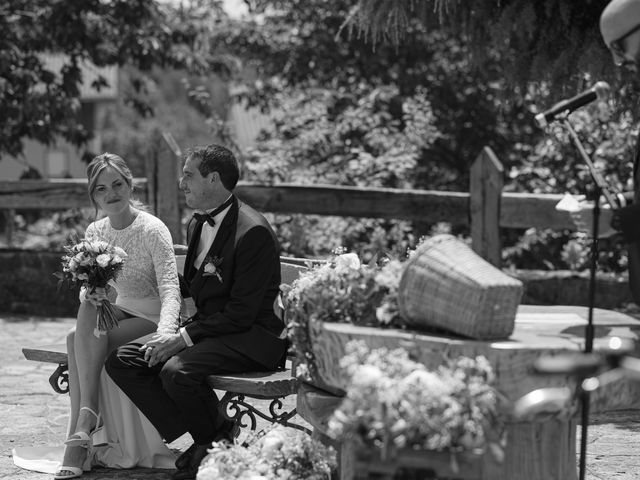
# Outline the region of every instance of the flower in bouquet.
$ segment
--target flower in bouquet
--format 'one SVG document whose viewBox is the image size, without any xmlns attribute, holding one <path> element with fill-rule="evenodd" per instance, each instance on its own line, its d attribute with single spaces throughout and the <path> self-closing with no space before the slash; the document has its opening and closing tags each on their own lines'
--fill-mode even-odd
<svg viewBox="0 0 640 480">
<path fill-rule="evenodd" d="M 108 283 L 116 278 L 123 267 L 127 254 L 123 249 L 101 240 L 83 239 L 74 244 L 65 247 L 66 254 L 62 258 L 62 272 L 54 273 L 59 279 L 59 284 L 66 283 L 73 285 L 79 285 L 87 289 L 91 293 L 95 292 L 97 288 L 107 288 Z M 94 332 L 97 336 L 118 325 L 116 313 L 109 300 L 104 300 L 97 307 L 97 323 Z"/>
<path fill-rule="evenodd" d="M 429 450 L 472 451 L 485 448 L 489 443 L 502 443 L 503 422 L 497 413 L 500 398 L 492 385 L 495 377 L 486 358 L 479 356 L 474 359 L 462 357 L 433 371 L 409 358 L 409 353 L 404 349 L 389 350 L 385 348 L 369 349 L 363 341 L 352 341 L 347 344 L 347 354 L 340 360 L 340 365 L 351 379 L 344 400 L 329 421 L 329 433 L 334 437 L 350 437 L 363 444 L 385 449 L 394 448 L 409 448 Z M 492 444 L 492 452 L 496 450 Z"/>
<path fill-rule="evenodd" d="M 215 443 L 207 456 L 203 461 L 197 476 L 197 480 L 282 480 L 319 480 L 330 479 L 331 471 L 336 468 L 336 455 L 334 450 L 313 439 L 306 433 L 278 425 L 266 431 L 264 435 L 255 437 L 240 445 L 231 445 L 225 442 Z"/>
</svg>

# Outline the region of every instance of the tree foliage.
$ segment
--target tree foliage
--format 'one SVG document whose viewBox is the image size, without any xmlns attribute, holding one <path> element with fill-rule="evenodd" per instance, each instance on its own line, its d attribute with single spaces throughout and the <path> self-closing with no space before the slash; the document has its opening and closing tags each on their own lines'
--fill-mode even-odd
<svg viewBox="0 0 640 480">
<path fill-rule="evenodd" d="M 352 184 L 351 162 L 333 163 L 342 141 L 335 133 L 342 130 L 339 122 L 324 127 L 329 135 L 318 135 L 319 119 L 325 119 L 324 109 L 314 110 L 311 116 L 297 108 L 321 88 L 329 111 L 341 104 L 342 92 L 350 92 L 366 104 L 366 93 L 357 87 L 363 85 L 396 89 L 395 105 L 423 90 L 434 130 L 424 130 L 429 140 L 415 157 L 408 177 L 416 188 L 466 191 L 470 166 L 484 145 L 492 147 L 508 171 L 507 188 L 513 191 L 557 193 L 585 193 L 590 185 L 589 175 L 564 131 L 553 128 L 548 133 L 534 127 L 533 115 L 560 96 L 572 95 L 589 86 L 599 69 L 614 70 L 596 29 L 603 2 L 587 1 L 578 5 L 554 1 L 438 2 L 439 10 L 433 10 L 434 2 L 370 2 L 386 28 L 396 22 L 394 14 L 380 14 L 386 9 L 430 6 L 428 10 L 412 12 L 397 39 L 378 37 L 357 29 L 357 15 L 367 15 L 352 9 L 352 2 L 337 0 L 300 2 L 293 0 L 254 0 L 249 3 L 261 21 L 228 32 L 231 43 L 261 72 L 261 81 L 253 84 L 247 95 L 254 103 L 267 106 L 269 99 L 290 96 L 283 115 L 275 115 L 274 132 L 267 133 L 250 159 L 258 166 L 254 172 L 267 178 L 290 179 L 300 163 L 311 166 L 302 180 Z M 609 182 L 621 189 L 628 186 L 632 119 L 629 113 L 631 103 L 618 102 L 610 122 L 598 113 L 584 118 L 578 114 L 577 128 Z M 561 232 L 505 232 L 507 264 L 532 268 L 585 267 L 587 241 L 567 231 Z M 361 242 L 360 249 L 372 248 L 373 242 L 364 248 L 365 240 L 383 237 L 391 243 L 428 233 L 429 226 L 411 226 L 393 231 L 388 224 L 381 228 L 386 235 L 376 235 L 374 227 L 345 220 L 339 225 L 318 227 L 320 221 L 304 219 L 283 224 L 291 231 L 282 238 L 295 238 L 299 231 L 308 233 L 309 242 L 326 245 L 339 236 L 344 244 Z M 625 262 L 619 252 L 602 248 L 609 268 L 619 268 Z M 614 82 L 614 93 L 632 99 L 634 86 L 617 88 Z M 358 111 L 359 124 L 364 125 L 373 117 L 372 112 Z M 364 184 L 375 184 L 375 175 L 363 177 Z M 368 158 L 369 173 L 378 157 Z M 422 13 L 432 15 L 425 21 Z"/>
<path fill-rule="evenodd" d="M 400 98 L 396 86 L 374 86 L 362 83 L 350 90 L 315 89 L 300 89 L 278 95 L 279 107 L 274 113 L 272 126 L 266 130 L 257 146 L 248 153 L 245 165 L 245 178 L 261 181 L 311 183 L 398 188 L 413 188 L 415 184 L 414 174 L 416 163 L 422 153 L 439 135 L 434 125 L 434 117 L 424 91 L 419 88 L 413 96 Z M 357 251 L 368 260 L 381 252 L 391 251 L 400 256 L 417 241 L 410 222 L 402 221 L 381 222 L 377 220 L 300 216 L 286 216 L 274 219 L 284 250 L 296 256 L 327 255 L 336 247 L 343 246 Z"/>
<path fill-rule="evenodd" d="M 598 30 L 599 16 L 609 0 L 585 0 L 577 2 L 569 0 L 420 0 L 358 0 L 346 19 L 343 28 L 373 43 L 388 43 L 394 45 L 400 50 L 406 48 L 406 41 L 412 37 L 410 33 L 418 23 L 428 29 L 445 28 L 450 31 L 469 35 L 473 49 L 473 57 L 481 66 L 487 53 L 496 48 L 503 53 L 505 77 L 519 85 L 529 82 L 552 81 L 556 89 L 563 86 L 575 89 L 575 81 L 587 73 L 592 77 L 613 79 L 615 75 L 610 58 Z"/>
<path fill-rule="evenodd" d="M 228 39 L 229 48 L 258 70 L 260 81 L 250 84 L 245 96 L 253 103 L 266 108 L 277 93 L 300 87 L 313 87 L 357 92 L 359 83 L 377 86 L 396 86 L 398 93 L 398 103 L 422 89 L 431 106 L 440 135 L 421 152 L 416 165 L 417 187 L 456 190 L 466 190 L 470 165 L 484 146 L 490 145 L 507 164 L 511 161 L 508 152 L 515 139 L 526 141 L 538 132 L 532 131 L 533 115 L 525 92 L 504 103 L 504 92 L 510 87 L 502 72 L 504 60 L 500 51 L 494 48 L 486 55 L 482 68 L 475 68 L 467 37 L 435 29 L 430 31 L 420 24 L 406 32 L 405 42 L 401 49 L 389 44 L 373 45 L 340 29 L 351 7 L 351 2 L 344 0 L 309 0 L 303 3 L 292 0 L 255 0 L 250 4 L 261 21 L 237 26 L 223 33 Z"/>
<path fill-rule="evenodd" d="M 225 18 L 217 0 L 198 0 L 176 7 L 151 0 L 66 0 L 62 1 L 40 0 L 6 0 L 0 7 L 0 137 L 0 154 L 20 155 L 24 138 L 31 138 L 50 145 L 59 136 L 76 145 L 82 145 L 90 135 L 78 119 L 80 103 L 81 66 L 86 60 L 97 66 L 118 65 L 131 65 L 140 70 L 142 76 L 131 79 L 136 93 L 144 87 L 143 75 L 156 67 L 179 69 L 196 74 L 228 73 L 231 67 L 227 59 L 219 55 L 210 41 L 216 18 Z M 60 72 L 49 71 L 42 62 L 42 53 L 65 53 L 68 59 Z M 127 100 L 145 115 L 151 113 L 149 106 L 133 94 Z M 102 76 L 93 84 L 97 90 L 105 86 L 106 80 Z"/>
<path fill-rule="evenodd" d="M 583 159 L 578 153 L 567 129 L 557 123 L 547 128 L 548 135 L 531 145 L 520 144 L 521 161 L 508 172 L 507 190 L 537 193 L 569 193 L 593 198 L 595 184 L 590 171 Z M 590 107 L 573 113 L 569 119 L 587 154 L 611 191 L 616 192 L 631 190 L 631 173 L 633 169 L 633 154 L 637 140 L 637 127 L 628 111 L 611 115 L 604 104 L 598 103 Z M 583 270 L 589 267 L 591 242 L 586 234 L 567 231 L 540 231 L 530 229 L 521 233 L 522 237 L 514 243 L 513 233 L 505 232 L 507 247 L 503 252 L 505 263 L 519 268 Z M 599 268 L 603 271 L 625 272 L 627 264 L 626 246 L 620 236 L 599 240 Z"/>
</svg>

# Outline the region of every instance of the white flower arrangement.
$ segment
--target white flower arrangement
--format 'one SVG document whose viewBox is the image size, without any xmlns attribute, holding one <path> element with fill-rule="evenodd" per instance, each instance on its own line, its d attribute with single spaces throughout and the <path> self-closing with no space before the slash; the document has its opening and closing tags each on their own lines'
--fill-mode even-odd
<svg viewBox="0 0 640 480">
<path fill-rule="evenodd" d="M 301 274 L 284 296 L 284 302 L 289 333 L 299 362 L 297 372 L 300 377 L 308 380 L 315 376 L 313 356 L 308 333 L 308 325 L 312 322 L 339 322 L 360 325 L 388 327 L 401 327 L 402 323 L 397 303 L 397 293 L 404 263 L 396 259 L 384 259 L 377 264 L 362 264 L 355 253 L 346 253 L 341 249 L 337 249 L 332 259 Z"/>
<path fill-rule="evenodd" d="M 353 340 L 346 345 L 347 353 L 339 362 L 351 380 L 344 399 L 329 421 L 329 434 L 336 438 L 352 437 L 359 444 L 383 449 L 404 448 L 437 451 L 471 451 L 484 450 L 488 445 L 493 453 L 501 452 L 503 444 L 503 421 L 497 413 L 501 397 L 493 387 L 494 375 L 487 359 L 481 356 L 474 358 L 461 357 L 434 371 L 428 370 L 426 366 L 411 360 L 406 349 L 369 349 L 364 342 Z"/>
<path fill-rule="evenodd" d="M 376 313 L 378 308 L 386 303 L 390 305 L 394 303 L 394 295 L 397 291 L 403 264 L 398 260 L 383 259 L 379 264 L 362 264 L 355 253 L 343 253 L 343 249 L 337 249 L 332 259 L 301 274 L 285 295 L 287 309 L 305 316 L 311 314 L 315 320 L 353 323 L 371 325 L 388 325 L 399 319 L 399 315 L 378 317 Z M 394 307 L 388 306 L 388 311 L 394 311 Z"/>
<path fill-rule="evenodd" d="M 215 443 L 201 464 L 197 476 L 197 480 L 327 480 L 331 478 L 331 471 L 336 468 L 336 455 L 334 450 L 312 439 L 307 433 L 278 425 L 269 430 L 262 436 L 253 438 L 247 445 L 230 445 L 225 442 Z"/>
</svg>

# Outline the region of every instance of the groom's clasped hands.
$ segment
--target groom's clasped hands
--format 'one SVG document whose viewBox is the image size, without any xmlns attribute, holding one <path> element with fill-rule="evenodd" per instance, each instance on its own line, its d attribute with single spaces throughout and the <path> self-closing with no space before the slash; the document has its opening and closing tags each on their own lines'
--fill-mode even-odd
<svg viewBox="0 0 640 480">
<path fill-rule="evenodd" d="M 148 341 L 139 348 L 140 352 L 144 352 L 144 358 L 148 363 L 149 367 L 165 362 L 174 355 L 183 350 L 187 346 L 185 340 L 179 332 L 172 334 L 166 333 L 156 334 Z"/>
</svg>

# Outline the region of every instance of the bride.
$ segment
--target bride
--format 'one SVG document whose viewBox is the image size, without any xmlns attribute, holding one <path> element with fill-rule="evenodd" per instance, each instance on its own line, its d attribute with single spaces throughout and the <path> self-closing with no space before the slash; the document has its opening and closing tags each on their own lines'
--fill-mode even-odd
<svg viewBox="0 0 640 480">
<path fill-rule="evenodd" d="M 67 338 L 70 401 L 71 405 L 67 437 L 61 466 L 55 472 L 54 479 L 67 479 L 79 477 L 94 464 L 114 468 L 130 468 L 137 466 L 152 468 L 174 468 L 174 455 L 165 444 L 157 431 L 103 371 L 103 364 L 108 352 L 119 346 L 154 332 L 173 333 L 177 330 L 181 301 L 172 239 L 169 230 L 159 219 L 143 210 L 132 198 L 133 178 L 130 170 L 122 158 L 114 154 L 105 153 L 94 158 L 87 168 L 89 198 L 97 213 L 101 210 L 106 216 L 90 224 L 85 233 L 87 240 L 100 239 L 123 249 L 127 255 L 123 268 L 116 280 L 106 289 L 98 289 L 93 293 L 81 290 L 76 325 Z M 101 333 L 96 329 L 97 305 L 114 295 L 119 327 Z M 37 465 L 26 465 L 21 466 L 38 470 Z"/>
</svg>

